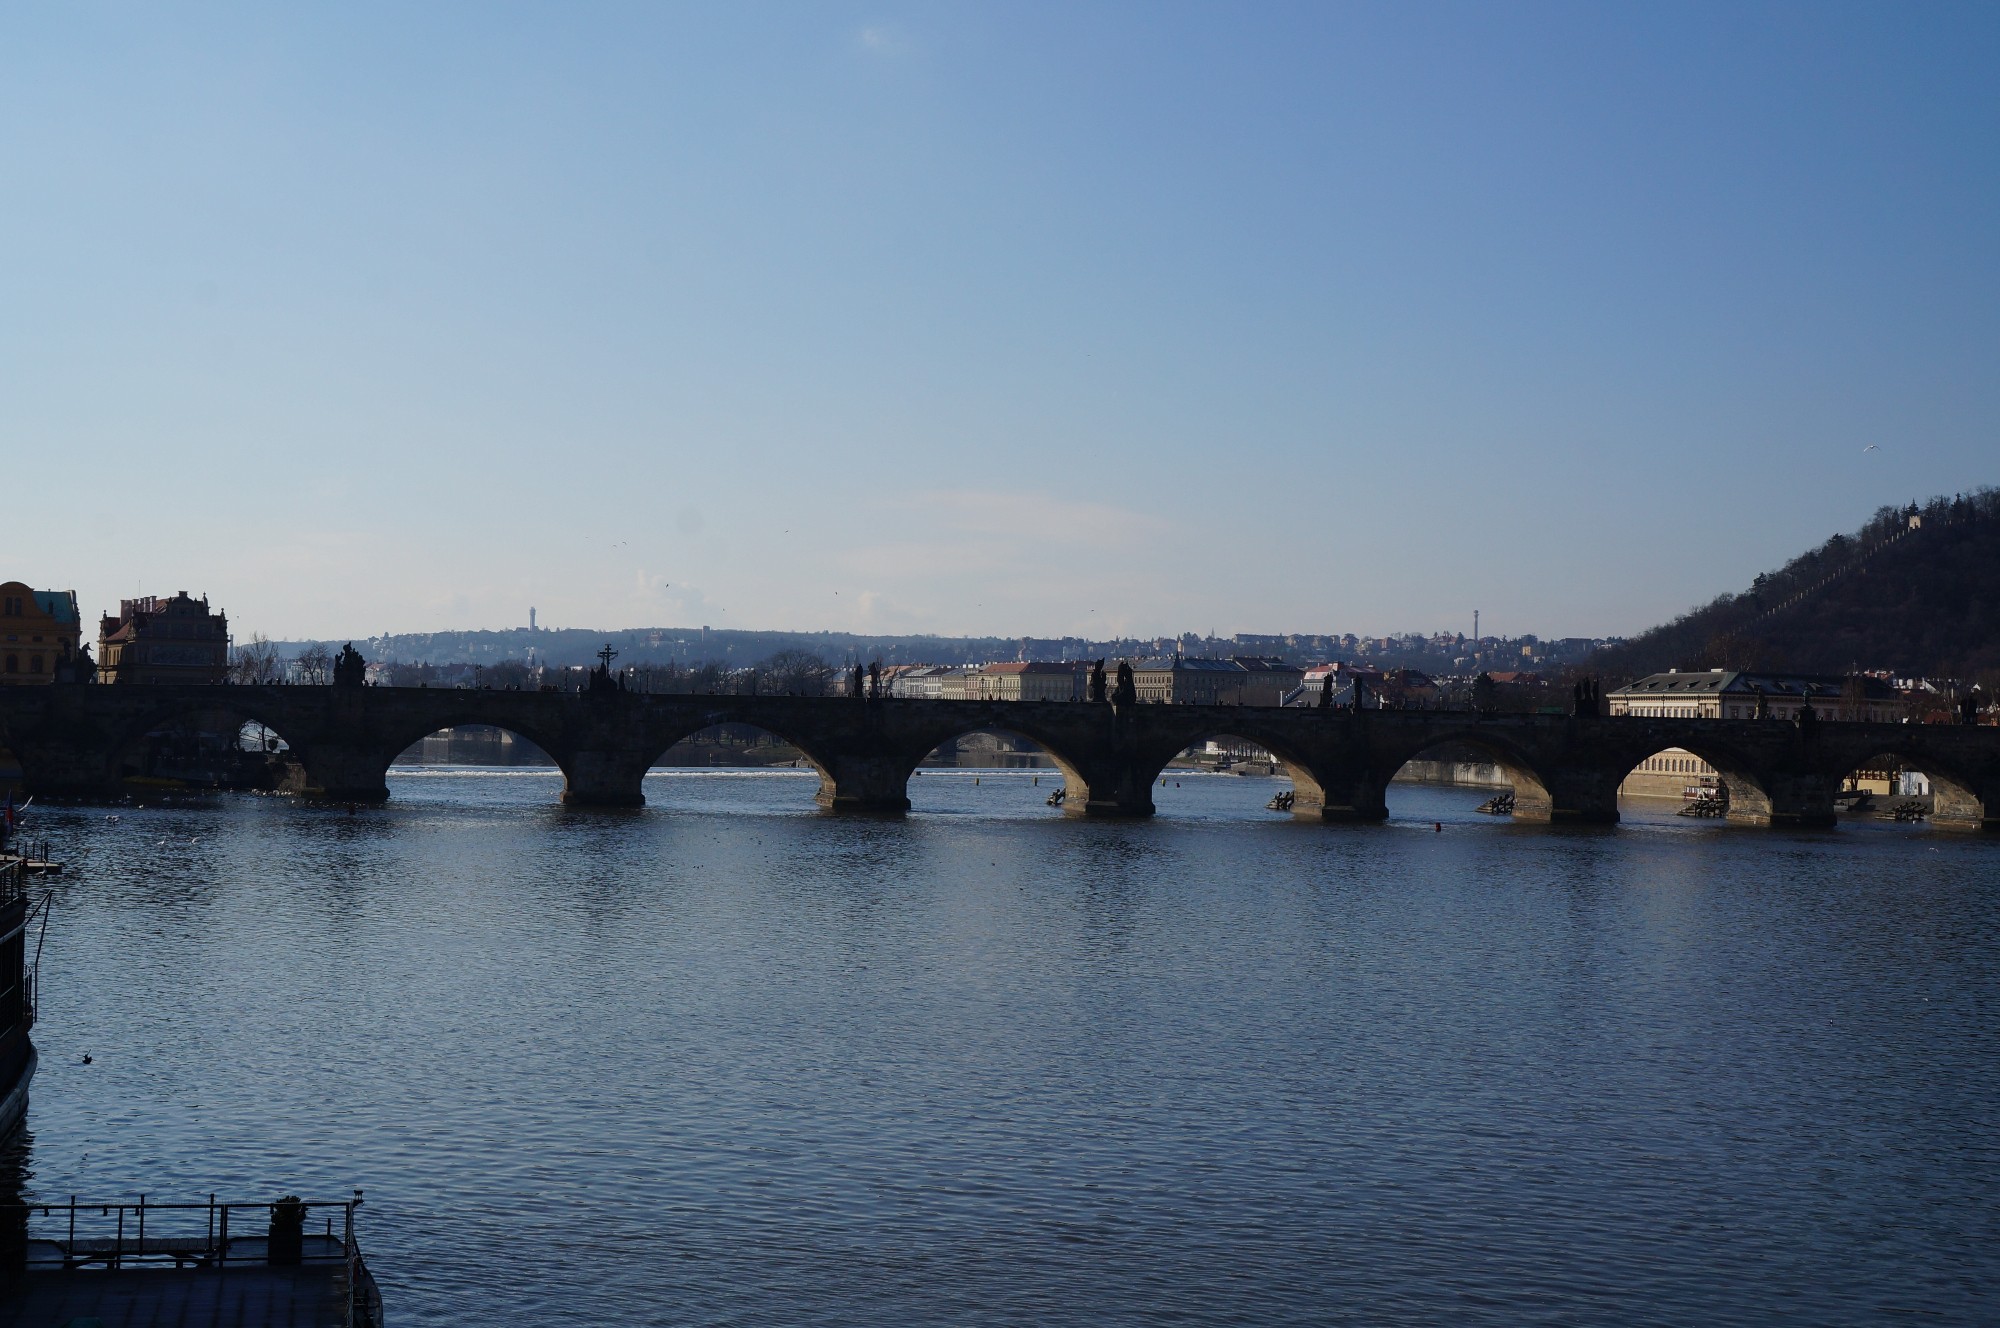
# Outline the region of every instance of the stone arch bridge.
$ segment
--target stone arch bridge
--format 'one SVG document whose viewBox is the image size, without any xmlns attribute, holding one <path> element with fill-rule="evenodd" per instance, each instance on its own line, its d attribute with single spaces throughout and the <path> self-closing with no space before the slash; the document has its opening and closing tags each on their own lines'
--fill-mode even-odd
<svg viewBox="0 0 2000 1328">
<path fill-rule="evenodd" d="M 1546 715 L 1481 715 L 1462 712 L 644 694 L 613 690 L 573 693 L 341 686 L 53 686 L 0 689 L 0 743 L 15 755 L 30 793 L 87 799 L 121 794 L 120 759 L 143 735 L 178 718 L 217 713 L 263 724 L 286 740 L 313 794 L 339 801 L 378 802 L 388 798 L 387 768 L 410 744 L 442 728 L 480 723 L 508 729 L 542 747 L 565 774 L 564 802 L 588 806 L 640 806 L 645 772 L 675 742 L 720 722 L 754 725 L 798 747 L 820 773 L 819 803 L 838 810 L 907 810 L 907 779 L 931 749 L 973 731 L 995 731 L 1028 738 L 1045 748 L 1065 777 L 1067 810 L 1090 815 L 1146 816 L 1162 771 L 1173 756 L 1209 737 L 1230 735 L 1264 746 L 1287 768 L 1295 784 L 1294 814 L 1334 821 L 1382 820 L 1388 783 L 1405 762 L 1447 742 L 1464 744 L 1490 756 L 1514 784 L 1516 819 L 1584 823 L 1616 821 L 1618 785 L 1640 761 L 1668 747 L 1686 748 L 1715 767 L 1729 787 L 1732 819 L 1783 826 L 1826 826 L 1834 823 L 1834 798 L 1846 774 L 1881 756 L 1900 758 L 1932 778 L 1937 825 L 2000 830 L 2000 728 Z"/>
</svg>

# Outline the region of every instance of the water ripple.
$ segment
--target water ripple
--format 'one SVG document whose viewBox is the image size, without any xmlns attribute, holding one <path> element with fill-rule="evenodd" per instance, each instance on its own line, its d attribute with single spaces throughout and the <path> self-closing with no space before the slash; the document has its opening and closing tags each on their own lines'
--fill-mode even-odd
<svg viewBox="0 0 2000 1328">
<path fill-rule="evenodd" d="M 36 1197 L 368 1192 L 364 1237 L 397 1323 L 1584 1324 L 1987 1322 L 2000 1298 L 2000 1021 L 2000 845 L 1900 828 L 1789 836 L 1638 815 L 1611 832 L 1555 834 L 1477 818 L 1465 793 L 1398 789 L 1388 827 L 1297 826 L 1261 812 L 1269 781 L 1190 777 L 1159 791 L 1162 816 L 1144 825 L 1078 823 L 1050 812 L 1029 774 L 920 778 L 904 820 L 828 818 L 815 809 L 810 772 L 660 774 L 642 812 L 605 817 L 560 809 L 544 775 L 395 772 L 391 806 L 354 815 L 264 798 L 123 813 L 54 808 L 37 824 L 78 867 L 58 884 L 26 1168 Z"/>
</svg>

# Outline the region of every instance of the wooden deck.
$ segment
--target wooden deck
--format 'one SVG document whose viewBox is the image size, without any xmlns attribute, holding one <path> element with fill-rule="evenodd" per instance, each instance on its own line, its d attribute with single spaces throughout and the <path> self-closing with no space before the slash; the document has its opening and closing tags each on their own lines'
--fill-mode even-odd
<svg viewBox="0 0 2000 1328">
<path fill-rule="evenodd" d="M 182 1328 L 186 1325 L 231 1325 L 237 1328 L 342 1328 L 351 1322 L 344 1266 L 321 1265 L 292 1267 L 231 1267 L 224 1271 L 156 1269 L 78 1272 L 34 1272 L 13 1275 L 0 1286 L 0 1328 L 57 1328 L 74 1323 L 95 1323 L 104 1328 Z"/>
</svg>

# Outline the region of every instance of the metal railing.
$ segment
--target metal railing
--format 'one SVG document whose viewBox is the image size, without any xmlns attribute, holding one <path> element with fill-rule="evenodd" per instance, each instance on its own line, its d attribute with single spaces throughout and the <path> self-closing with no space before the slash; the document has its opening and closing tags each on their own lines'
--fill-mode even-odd
<svg viewBox="0 0 2000 1328">
<path fill-rule="evenodd" d="M 0 1204 L 0 1225 L 9 1266 L 18 1271 L 46 1273 L 167 1267 L 211 1270 L 219 1275 L 259 1265 L 341 1267 L 348 1287 L 351 1324 L 374 1325 L 380 1322 L 379 1296 L 360 1256 L 355 1229 L 356 1212 L 364 1202 L 361 1189 L 345 1200 L 219 1201 L 212 1193 L 205 1203 L 157 1203 L 142 1195 L 133 1203 L 85 1202 L 72 1195 L 66 1203 Z"/>
</svg>

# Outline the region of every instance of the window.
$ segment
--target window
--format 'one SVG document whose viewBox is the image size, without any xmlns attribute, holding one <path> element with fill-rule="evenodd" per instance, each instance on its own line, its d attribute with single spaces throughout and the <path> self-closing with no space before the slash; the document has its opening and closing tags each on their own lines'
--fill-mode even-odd
<svg viewBox="0 0 2000 1328">
<path fill-rule="evenodd" d="M 8 674 L 15 674 L 19 672 L 19 665 L 18 656 L 12 654 L 8 654 L 5 659 L 5 672 Z"/>
</svg>

